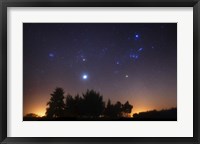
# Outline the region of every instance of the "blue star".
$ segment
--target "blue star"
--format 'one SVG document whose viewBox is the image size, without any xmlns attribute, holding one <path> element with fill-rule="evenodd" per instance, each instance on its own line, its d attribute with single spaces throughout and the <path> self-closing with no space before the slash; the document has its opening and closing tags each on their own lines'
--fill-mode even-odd
<svg viewBox="0 0 200 144">
<path fill-rule="evenodd" d="M 138 51 L 142 51 L 143 49 L 144 48 L 139 48 Z"/>
<path fill-rule="evenodd" d="M 131 58 L 135 58 L 135 54 L 134 53 L 130 53 L 129 57 Z"/>
<path fill-rule="evenodd" d="M 136 33 L 135 38 L 139 38 L 139 35 L 137 34 Z"/>
<path fill-rule="evenodd" d="M 133 53 L 132 51 L 129 55 L 130 59 L 137 60 L 139 58 L 139 54 L 137 53 Z"/>
<path fill-rule="evenodd" d="M 49 53 L 49 57 L 52 57 L 52 59 L 55 55 L 53 53 Z"/>
</svg>

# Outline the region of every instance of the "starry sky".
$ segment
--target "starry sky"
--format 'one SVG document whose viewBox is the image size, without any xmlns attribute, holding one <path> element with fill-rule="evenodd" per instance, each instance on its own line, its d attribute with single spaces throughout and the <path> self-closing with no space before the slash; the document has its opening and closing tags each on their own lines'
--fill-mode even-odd
<svg viewBox="0 0 200 144">
<path fill-rule="evenodd" d="M 155 109 L 165 109 L 177 106 L 177 23 L 24 23 L 23 26 L 23 114 L 31 113 L 35 113 L 41 116 L 45 114 L 46 108 L 46 103 L 50 100 L 50 95 L 56 87 L 61 87 L 65 90 L 65 94 L 69 94 L 74 95 L 78 93 L 81 94 L 88 89 L 94 89 L 102 94 L 105 102 L 110 98 L 112 103 L 119 101 L 124 103 L 128 100 L 133 106 L 132 114 L 133 113 Z"/>
</svg>

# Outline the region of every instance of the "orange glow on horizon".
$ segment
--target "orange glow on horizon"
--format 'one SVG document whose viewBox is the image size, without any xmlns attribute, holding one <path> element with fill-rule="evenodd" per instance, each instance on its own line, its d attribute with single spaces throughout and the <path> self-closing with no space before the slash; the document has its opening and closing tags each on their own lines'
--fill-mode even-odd
<svg viewBox="0 0 200 144">
<path fill-rule="evenodd" d="M 36 112 L 34 113 L 41 117 L 45 116 L 45 110 L 46 109 L 42 110 Z"/>
<path fill-rule="evenodd" d="M 154 110 L 171 109 L 169 108 L 176 107 L 176 102 L 172 103 L 169 103 L 172 101 L 170 100 L 165 99 L 165 104 L 161 103 L 156 102 L 158 101 L 153 101 L 152 99 L 148 97 L 144 99 L 139 96 L 137 97 L 133 97 L 129 98 L 129 101 L 132 106 L 133 104 L 133 108 L 131 114 L 130 112 L 130 117 L 133 117 L 133 114 L 143 112 Z M 24 112 L 24 117 L 26 114 L 33 113 L 41 117 L 45 116 L 47 106 L 46 104 L 49 100 L 50 96 L 47 94 L 39 94 L 37 95 L 41 95 L 41 96 L 41 98 L 39 102 L 34 99 L 33 98 L 32 103 L 24 107 L 26 107 L 26 108 Z M 143 95 L 147 95 L 143 90 Z M 112 100 L 112 104 L 116 103 L 114 102 L 116 101 Z M 124 103 L 123 99 L 122 98 L 121 102 Z M 36 97 L 36 93 L 35 96 L 33 97 Z M 106 99 L 105 101 L 107 101 Z M 160 100 L 159 102 L 161 102 Z"/>
<path fill-rule="evenodd" d="M 134 109 L 133 107 L 131 114 L 131 117 L 133 117 L 133 114 L 137 113 L 144 112 L 156 109 L 154 108 L 152 108 L 148 107 L 150 108 L 144 107 L 139 107 Z"/>
<path fill-rule="evenodd" d="M 166 108 L 153 108 L 141 107 L 139 108 L 137 108 L 133 109 L 130 115 L 130 117 L 133 117 L 133 114 L 143 112 L 154 110 L 158 110 L 158 111 Z M 37 109 L 31 113 L 37 114 L 40 118 L 41 117 L 45 116 L 46 110 L 46 108 L 40 108 L 42 109 Z M 173 107 L 171 107 L 169 108 L 166 109 L 169 109 Z"/>
<path fill-rule="evenodd" d="M 46 108 L 41 108 L 43 107 L 39 108 L 40 107 L 36 108 L 33 108 L 33 110 L 29 112 L 25 113 L 25 115 L 30 114 L 28 113 L 33 113 L 39 116 L 40 117 L 41 117 L 45 116 L 46 110 Z"/>
</svg>

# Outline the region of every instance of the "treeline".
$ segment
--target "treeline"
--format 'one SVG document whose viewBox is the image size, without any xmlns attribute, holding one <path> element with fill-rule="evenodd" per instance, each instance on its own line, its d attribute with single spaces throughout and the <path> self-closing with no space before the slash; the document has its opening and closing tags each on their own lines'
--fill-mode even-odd
<svg viewBox="0 0 200 144">
<path fill-rule="evenodd" d="M 76 120 L 81 121 L 96 120 L 98 121 L 100 120 L 119 121 L 117 120 L 124 121 L 176 121 L 177 119 L 177 108 L 173 108 L 166 110 L 162 110 L 160 111 L 154 110 L 133 114 L 132 116 L 130 115 L 132 111 L 133 107 L 127 100 L 124 104 L 118 101 L 115 103 L 113 105 L 110 99 L 106 102 L 103 100 L 103 96 L 100 93 L 93 90 L 88 90 L 84 93 L 81 95 L 78 94 L 73 96 L 69 94 L 68 93 L 65 97 L 65 91 L 61 88 L 56 88 L 52 93 L 50 99 L 47 103 L 47 106 L 45 116 L 41 117 L 33 113 L 28 114 L 24 116 L 23 120 L 28 121 L 65 121 L 72 120 L 72 121 Z"/>
<path fill-rule="evenodd" d="M 138 113 L 134 114 L 133 115 L 133 119 L 136 120 L 158 120 L 163 121 L 161 120 L 173 121 L 177 120 L 177 108 L 172 108 L 170 109 L 164 109 L 159 111 L 155 110 L 148 111 L 144 112 L 141 112 L 137 114 Z"/>
<path fill-rule="evenodd" d="M 69 94 L 65 97 L 64 94 L 64 90 L 61 88 L 56 88 L 54 92 L 51 95 L 50 101 L 47 103 L 46 116 L 46 117 L 51 119 L 52 118 L 88 118 L 92 119 L 104 117 L 105 118 L 112 118 L 129 117 L 133 107 L 134 106 L 130 105 L 128 101 L 127 102 L 123 104 L 119 101 L 114 104 L 111 103 L 111 100 L 108 100 L 107 104 L 103 101 L 103 97 L 100 93 L 93 90 L 88 90 L 80 96 L 79 94 L 73 96 Z"/>
</svg>

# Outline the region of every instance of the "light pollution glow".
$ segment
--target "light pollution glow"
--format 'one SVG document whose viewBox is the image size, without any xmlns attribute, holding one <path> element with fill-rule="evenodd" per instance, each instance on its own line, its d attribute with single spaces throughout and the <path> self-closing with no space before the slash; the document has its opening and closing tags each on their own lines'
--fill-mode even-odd
<svg viewBox="0 0 200 144">
<path fill-rule="evenodd" d="M 151 110 L 155 110 L 168 109 L 177 106 L 176 101 L 171 99 L 163 99 L 164 103 L 161 102 L 163 101 L 157 100 L 159 101 L 150 100 L 151 96 L 147 94 L 147 98 L 148 97 L 150 98 L 143 99 L 139 96 L 136 96 L 132 98 L 129 102 L 133 105 L 133 108 L 131 114 L 131 118 L 134 113 L 136 113 L 143 112 Z M 48 102 L 50 98 L 50 94 L 44 95 L 42 92 L 43 96 L 42 97 L 41 95 L 39 100 L 34 102 L 34 100 L 33 99 L 32 103 L 27 106 L 26 107 L 26 108 L 23 115 L 25 116 L 26 114 L 30 113 L 34 113 L 41 117 L 44 116 L 45 116 L 47 100 Z M 35 96 L 31 96 L 34 97 L 36 97 L 37 96 L 37 93 Z M 157 99 L 160 97 L 156 97 Z M 112 101 L 115 102 L 117 101 Z M 173 104 L 172 102 L 173 100 Z M 144 92 L 143 93 L 144 95 Z"/>
</svg>

